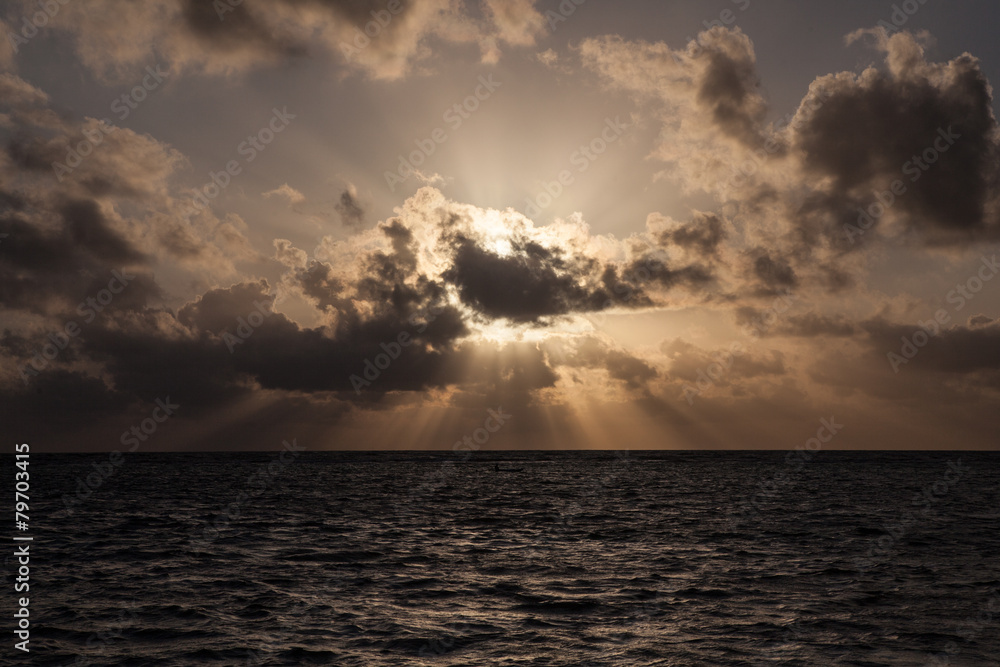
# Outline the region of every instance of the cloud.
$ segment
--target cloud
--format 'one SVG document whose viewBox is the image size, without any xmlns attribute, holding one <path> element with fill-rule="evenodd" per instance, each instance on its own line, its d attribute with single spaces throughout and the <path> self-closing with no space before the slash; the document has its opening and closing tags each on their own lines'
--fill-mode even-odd
<svg viewBox="0 0 1000 667">
<path fill-rule="evenodd" d="M 701 257 L 714 257 L 718 256 L 720 245 L 727 237 L 723 219 L 718 215 L 710 213 L 695 212 L 692 220 L 686 223 L 674 224 L 658 233 L 661 243 L 670 243 L 690 251 Z M 655 219 L 647 223 L 655 227 L 663 225 L 662 221 Z"/>
<path fill-rule="evenodd" d="M 661 349 L 670 360 L 669 377 L 688 383 L 696 383 L 710 372 L 713 383 L 723 387 L 745 380 L 757 378 L 782 376 L 789 372 L 784 360 L 784 353 L 773 348 L 759 355 L 742 348 L 715 350 L 705 350 L 680 338 L 662 342 Z M 716 366 L 723 370 L 716 374 Z"/>
<path fill-rule="evenodd" d="M 266 2 L 250 0 L 240 3 L 166 0 L 132 3 L 121 0 L 94 0 L 83 7 L 68 3 L 52 20 L 51 27 L 72 33 L 80 60 L 100 76 L 110 81 L 123 81 L 144 67 L 151 51 L 175 72 L 188 71 L 213 75 L 228 75 L 311 55 L 318 51 L 329 53 L 349 70 L 361 72 L 374 79 L 399 79 L 432 54 L 431 44 L 479 45 L 484 62 L 497 62 L 501 44 L 519 47 L 530 46 L 544 31 L 544 21 L 531 0 L 511 2 L 487 1 L 482 17 L 476 17 L 463 3 L 446 0 L 411 0 L 392 4 L 381 0 L 277 0 Z M 28 7 L 30 0 L 21 0 L 20 7 Z"/>
<path fill-rule="evenodd" d="M 944 64 L 928 63 L 914 36 L 876 37 L 886 65 L 817 78 L 786 126 L 765 125 L 752 44 L 741 32 L 714 29 L 683 49 L 610 37 L 583 41 L 579 56 L 611 87 L 631 93 L 663 123 L 653 154 L 689 188 L 702 188 L 729 205 L 678 220 L 652 213 L 643 229 L 624 239 L 592 232 L 581 214 L 540 226 L 512 209 L 496 210 L 453 201 L 431 186 L 422 188 L 378 223 L 349 183 L 334 205 L 349 233 L 323 238 L 307 252 L 288 239 L 272 239 L 266 257 L 250 246 L 245 223 L 236 214 L 218 218 L 210 208 L 186 217 L 177 178 L 186 158 L 155 138 L 120 128 L 107 133 L 98 119 L 68 120 L 53 111 L 47 95 L 11 73 L 0 75 L 0 121 L 10 137 L 0 153 L 0 302 L 5 324 L 0 339 L 0 400 L 15 408 L 16 427 L 53 412 L 105 431 L 168 393 L 209 428 L 230 419 L 233 433 L 249 434 L 264 414 L 321 429 L 373 412 L 425 405 L 462 410 L 488 402 L 522 408 L 537 426 L 589 391 L 631 417 L 638 414 L 688 437 L 709 437 L 696 423 L 759 425 L 833 396 L 850 403 L 897 401 L 916 413 L 951 404 L 969 411 L 993 401 L 1000 386 L 997 322 L 984 314 L 940 333 L 894 375 L 885 356 L 916 330 L 863 278 L 881 240 L 918 253 L 930 245 L 971 246 L 995 238 L 995 127 L 988 87 L 976 61 L 967 55 Z M 300 29 L 319 25 L 316 40 L 340 34 L 326 20 L 363 21 L 374 6 L 285 0 L 269 5 L 247 1 L 217 25 L 203 9 L 164 0 L 107 14 L 110 3 L 97 1 L 93 12 L 112 21 L 139 21 L 150 32 L 110 36 L 106 51 L 98 51 L 91 25 L 74 29 L 87 62 L 109 76 L 130 65 L 144 38 L 176 67 L 214 73 L 237 71 L 305 53 L 317 43 Z M 726 358 L 723 323 L 705 344 L 673 339 L 656 349 L 626 349 L 594 331 L 599 314 L 661 309 L 695 318 L 707 303 L 727 312 L 739 326 L 765 321 L 768 299 L 793 293 L 803 309 L 780 314 L 745 351 Z M 429 42 L 526 45 L 540 34 L 526 3 L 494 6 L 482 20 L 463 14 L 405 38 L 386 28 L 384 47 L 402 39 L 398 54 L 373 43 L 351 62 L 373 77 L 392 78 L 425 58 Z M 941 122 L 962 135 L 854 245 L 842 229 L 887 188 Z M 104 290 L 116 270 L 135 276 L 56 357 L 39 364 L 39 353 L 69 321 L 82 321 L 79 304 Z M 722 357 L 726 370 L 692 407 L 677 397 Z M 103 138 L 78 165 L 52 170 L 98 132 Z M 416 3 L 389 25 L 419 23 L 434 3 Z M 285 184 L 262 194 L 302 205 L 304 195 Z M 733 165 L 753 159 L 754 173 L 733 179 Z M 150 11 L 162 11 L 160 26 L 147 26 Z"/>
<path fill-rule="evenodd" d="M 532 46 L 538 37 L 546 33 L 546 18 L 534 8 L 535 0 L 484 0 L 483 4 L 495 28 L 495 34 L 481 38 L 483 46 L 483 62 L 494 63 L 499 60 L 500 51 L 497 43 L 501 42 L 514 46 Z"/>
<path fill-rule="evenodd" d="M 736 207 L 750 244 L 769 249 L 753 259 L 751 273 L 767 283 L 820 285 L 834 291 L 852 284 L 854 265 L 844 255 L 861 251 L 884 237 L 928 246 L 977 244 L 998 239 L 1000 227 L 1000 135 L 992 107 L 992 90 L 976 58 L 966 53 L 946 63 L 927 62 L 919 37 L 903 32 L 888 36 L 880 29 L 855 33 L 852 41 L 868 36 L 885 58 L 884 68 L 868 67 L 859 74 L 844 72 L 817 77 L 795 112 L 774 125 L 763 123 L 767 107 L 759 91 L 752 43 L 739 29 L 712 28 L 681 50 L 663 44 L 608 37 L 585 39 L 578 48 L 583 65 L 599 74 L 609 88 L 630 92 L 662 121 L 661 136 L 651 156 L 670 164 L 663 174 L 691 190 L 703 190 Z"/>
<path fill-rule="evenodd" d="M 555 67 L 559 60 L 558 54 L 551 48 L 536 54 L 536 59 L 545 66 L 550 68 Z"/>
<path fill-rule="evenodd" d="M 805 313 L 800 315 L 790 315 L 783 317 L 772 327 L 760 330 L 762 336 L 788 337 L 795 338 L 850 338 L 862 332 L 860 326 L 843 315 L 833 316 L 828 316 L 816 313 Z M 737 309 L 736 323 L 742 326 L 752 325 L 763 320 L 764 315 L 762 311 L 749 305 Z"/>
<path fill-rule="evenodd" d="M 889 367 L 888 352 L 894 352 L 901 357 L 905 339 L 910 341 L 916 353 L 899 365 L 899 373 L 936 373 L 959 376 L 986 373 L 991 377 L 1000 371 L 1000 327 L 995 322 L 985 323 L 972 327 L 957 325 L 942 331 L 937 336 L 931 336 L 926 344 L 918 348 L 912 344 L 915 333 L 922 330 L 919 326 L 893 323 L 880 318 L 876 318 L 865 323 L 864 327 L 869 336 L 869 342 L 872 352 L 882 357 L 883 362 Z"/>
<path fill-rule="evenodd" d="M 208 209 L 191 221 L 179 218 L 169 168 L 135 170 L 131 155 L 164 151 L 150 139 L 122 132 L 122 141 L 103 146 L 106 156 L 74 171 L 62 184 L 37 168 L 26 197 L 6 191 L 0 224 L 7 233 L 0 306 L 24 322 L 4 334 L 1 347 L 3 393 L 13 404 L 42 409 L 48 399 L 32 387 L 61 379 L 85 389 L 97 421 L 128 413 L 168 392 L 193 415 L 208 415 L 266 394 L 281 402 L 290 394 L 310 397 L 309 405 L 332 404 L 375 410 L 392 396 L 447 391 L 455 401 L 489 398 L 527 406 L 538 392 L 554 391 L 561 372 L 536 342 L 494 344 L 475 335 L 478 328 L 496 320 L 531 325 L 607 309 L 651 307 L 682 293 L 698 295 L 713 278 L 710 269 L 682 258 L 715 254 L 715 243 L 684 225 L 679 244 L 647 234 L 624 242 L 592 235 L 582 221 L 558 221 L 542 228 L 512 210 L 487 210 L 451 201 L 432 188 L 423 188 L 397 210 L 398 215 L 342 241 L 323 240 L 313 257 L 281 238 L 274 241 L 275 257 L 286 270 L 278 286 L 246 273 L 225 287 L 209 286 L 173 310 L 164 305 L 168 293 L 153 274 L 153 267 L 212 261 L 200 247 L 228 224 L 237 239 L 224 255 L 237 256 L 243 246 L 238 220 L 217 221 Z M 104 288 L 115 269 L 136 275 L 131 285 L 90 321 L 65 354 L 36 367 L 32 365 L 50 333 L 76 317 L 74 306 Z M 601 371 L 626 391 L 647 391 L 660 374 L 650 362 L 612 346 L 582 343 L 575 367 Z M 317 312 L 319 324 L 306 328 L 274 308 L 278 293 L 298 295 Z M 52 142 L 31 143 L 29 134 L 15 147 L 26 164 Z M 373 377 L 370 365 L 394 345 L 393 362 Z M 495 360 L 517 356 L 512 373 L 500 372 Z M 100 177 L 112 186 L 97 190 L 89 182 Z M 112 203 L 132 201 L 126 217 Z M 70 123 L 62 128 L 64 143 L 77 129 Z M 291 188 L 278 188 L 273 195 L 293 199 Z M 122 184 L 116 170 L 129 170 L 131 183 Z"/>
<path fill-rule="evenodd" d="M 234 215 L 220 221 L 207 212 L 192 220 L 180 215 L 183 199 L 171 179 L 186 160 L 178 152 L 150 137 L 89 118 L 74 122 L 51 112 L 48 95 L 10 73 L 0 75 L 0 115 L 8 119 L 10 136 L 0 153 L 0 233 L 4 234 L 0 304 L 6 312 L 41 317 L 79 318 L 73 311 L 81 301 L 103 290 L 116 270 L 135 274 L 137 278 L 107 307 L 110 312 L 136 310 L 162 297 L 166 290 L 152 279 L 152 272 L 166 264 L 177 281 L 203 281 L 214 276 L 235 275 L 237 261 L 253 258 L 245 237 L 242 222 Z M 61 323 L 49 322 L 48 327 L 61 328 Z"/>
<path fill-rule="evenodd" d="M 634 257 L 629 261 L 610 261 L 582 250 L 568 250 L 537 232 L 533 226 L 523 225 L 521 229 L 497 241 L 484 234 L 471 234 L 467 231 L 449 230 L 443 237 L 448 250 L 450 266 L 441 274 L 443 279 L 456 287 L 463 303 L 489 319 L 501 318 L 518 323 L 540 323 L 550 318 L 581 313 L 597 312 L 614 307 L 639 308 L 667 302 L 663 294 L 675 288 L 684 288 L 696 293 L 713 280 L 710 271 L 701 265 L 673 266 L 667 264 L 666 255 L 651 244 L 647 254 Z"/>
<path fill-rule="evenodd" d="M 47 105 L 49 101 L 48 95 L 12 73 L 4 72 L 0 74 L 0 89 L 5 105 L 13 109 L 22 109 Z"/>
<path fill-rule="evenodd" d="M 343 191 L 335 207 L 335 209 L 340 216 L 342 224 L 346 227 L 351 228 L 359 228 L 364 224 L 365 218 L 365 212 L 358 201 L 356 188 L 351 184 L 347 189 Z"/>
<path fill-rule="evenodd" d="M 874 32 L 877 48 L 885 54 L 886 70 L 870 67 L 858 75 L 844 73 L 822 77 L 813 84 L 809 96 L 826 98 L 816 110 L 800 110 L 801 120 L 791 138 L 792 153 L 804 177 L 821 186 L 795 211 L 805 232 L 828 234 L 834 244 L 845 238 L 844 224 L 858 225 L 864 219 L 858 209 L 876 213 L 873 221 L 877 234 L 895 237 L 914 232 L 926 244 L 964 244 L 997 238 L 999 226 L 997 192 L 1000 137 L 992 108 L 992 90 L 976 59 L 967 53 L 946 63 L 928 63 L 918 39 L 906 32 L 887 37 L 881 29 Z M 872 204 L 890 201 L 885 192 L 893 198 L 882 215 Z M 897 180 L 906 191 L 891 194 L 892 183 Z"/>
<path fill-rule="evenodd" d="M 34 392 L 11 391 L 9 387 L 0 386 L 0 397 L 11 414 L 31 415 L 33 421 L 45 421 L 51 426 L 55 425 L 67 429 L 77 429 L 91 425 L 107 413 L 121 413 L 131 405 L 128 394 L 110 389 L 99 379 L 80 372 L 57 370 L 42 374 L 34 380 Z M 44 401 L 38 400 L 38 394 L 44 395 Z"/>
<path fill-rule="evenodd" d="M 40 212 L 34 196 L 30 201 L 7 195 L 6 200 L 21 204 L 0 213 L 0 232 L 8 235 L 4 240 L 4 260 L 0 265 L 0 306 L 6 310 L 20 310 L 44 315 L 63 312 L 99 290 L 112 276 L 111 272 L 118 269 L 149 267 L 149 257 L 143 253 L 119 231 L 94 200 L 67 198 L 44 207 Z M 133 295 L 140 288 L 137 282 L 131 291 Z M 151 285 L 144 285 L 144 289 L 153 289 Z"/>
<path fill-rule="evenodd" d="M 26 267 L 22 278 L 11 278 L 11 295 L 30 274 L 37 283 L 45 285 L 61 274 L 69 282 L 73 272 L 104 276 L 111 270 L 143 265 L 153 268 L 168 264 L 176 281 L 188 270 L 195 283 L 236 277 L 239 263 L 257 261 L 260 257 L 248 246 L 245 223 L 233 213 L 220 220 L 208 208 L 194 216 L 186 214 L 190 197 L 174 182 L 179 171 L 188 165 L 186 158 L 173 148 L 151 137 L 92 118 L 74 121 L 52 112 L 47 95 L 13 74 L 0 75 L 0 118 L 8 118 L 9 139 L 0 150 L 0 173 L 6 185 L 0 188 L 0 199 L 8 204 L 0 214 L 0 232 L 12 234 L 8 244 L 12 257 L 64 257 L 59 268 L 53 269 L 44 259 Z"/>
<path fill-rule="evenodd" d="M 861 332 L 853 338 L 825 339 L 822 344 L 808 348 L 811 363 L 805 367 L 807 384 L 812 394 L 831 396 L 848 405 L 858 414 L 868 412 L 889 426 L 881 446 L 904 447 L 908 444 L 937 448 L 979 446 L 972 443 L 991 443 L 992 416 L 1000 390 L 1000 362 L 996 353 L 999 330 L 991 323 L 984 327 L 952 326 L 923 340 L 920 326 L 876 316 L 860 322 Z M 920 345 L 908 346 L 903 340 L 915 341 Z"/>
<path fill-rule="evenodd" d="M 652 155 L 659 160 L 671 163 L 671 175 L 689 188 L 698 187 L 721 173 L 748 149 L 758 148 L 764 141 L 762 122 L 767 109 L 760 91 L 756 70 L 756 57 L 751 40 L 738 29 L 714 28 L 701 34 L 684 49 L 672 49 L 664 42 L 627 41 L 616 35 L 585 39 L 578 48 L 583 65 L 599 74 L 609 87 L 631 93 L 639 100 L 658 104 L 657 115 L 663 124 L 661 138 Z"/>
<path fill-rule="evenodd" d="M 452 266 L 444 275 L 445 279 L 457 286 L 463 302 L 492 318 L 507 318 L 516 322 L 530 322 L 546 316 L 563 315 L 573 312 L 598 310 L 611 295 L 598 284 L 589 287 L 580 285 L 580 278 L 594 272 L 588 268 L 570 265 L 558 248 L 549 248 L 530 242 L 514 245 L 510 255 L 504 256 L 483 248 L 474 241 L 463 237 L 457 237 L 454 242 L 454 257 Z"/>
<path fill-rule="evenodd" d="M 773 257 L 769 251 L 763 248 L 754 248 L 746 252 L 752 273 L 761 286 L 762 292 L 769 295 L 781 293 L 798 286 L 799 281 L 793 268 L 785 258 L 779 257 Z"/>
<path fill-rule="evenodd" d="M 300 204 L 305 201 L 305 197 L 302 193 L 285 183 L 276 189 L 262 193 L 262 195 L 266 198 L 277 196 L 286 199 L 290 205 Z"/>
<path fill-rule="evenodd" d="M 0 69 L 13 71 L 15 67 L 15 60 L 16 54 L 13 40 L 8 36 L 15 32 L 11 24 L 10 26 L 0 17 L 0 34 L 3 38 L 0 42 Z"/>
<path fill-rule="evenodd" d="M 450 179 L 438 173 L 426 174 L 419 170 L 414 170 L 414 177 L 420 182 L 425 185 L 437 186 L 444 185 L 449 182 Z"/>
<path fill-rule="evenodd" d="M 573 342 L 570 354 L 558 347 L 566 344 L 561 342 L 548 346 L 548 352 L 558 366 L 593 368 L 599 368 L 605 370 L 611 379 L 622 382 L 626 388 L 633 390 L 642 389 L 648 391 L 650 382 L 659 376 L 659 371 L 648 361 L 620 349 L 611 343 L 594 336 L 585 336 Z"/>
<path fill-rule="evenodd" d="M 291 241 L 284 239 L 276 239 L 272 242 L 275 248 L 275 259 L 285 266 L 295 269 L 301 269 L 305 268 L 308 262 L 308 254 L 304 251 L 293 246 Z"/>
</svg>

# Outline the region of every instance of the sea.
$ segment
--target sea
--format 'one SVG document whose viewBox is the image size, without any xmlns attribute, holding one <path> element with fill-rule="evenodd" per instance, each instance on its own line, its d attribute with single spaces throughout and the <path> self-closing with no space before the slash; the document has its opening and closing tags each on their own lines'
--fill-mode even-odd
<svg viewBox="0 0 1000 667">
<path fill-rule="evenodd" d="M 1000 453 L 964 452 L 713 451 L 709 452 L 310 452 L 291 448 L 279 452 L 213 453 L 31 454 L 29 524 L 5 550 L 4 637 L 0 664 L 64 665 L 611 666 L 855 665 L 860 666 L 1000 665 Z M 15 649 L 15 600 L 29 597 L 30 654 Z M 30 545 L 29 592 L 14 593 L 20 567 L 14 546 Z M 4 456 L 3 496 L 13 499 L 14 460 Z"/>
</svg>

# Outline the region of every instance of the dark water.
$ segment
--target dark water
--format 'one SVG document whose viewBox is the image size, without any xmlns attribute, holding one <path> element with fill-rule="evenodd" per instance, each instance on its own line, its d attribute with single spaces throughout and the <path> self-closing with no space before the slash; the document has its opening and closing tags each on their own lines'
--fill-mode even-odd
<svg viewBox="0 0 1000 667">
<path fill-rule="evenodd" d="M 276 454 L 198 455 L 133 454 L 109 468 L 107 455 L 31 455 L 31 658 L 13 651 L 8 619 L 0 662 L 46 665 L 881 665 L 1000 665 L 1000 457 L 995 454 L 854 454 L 822 451 L 807 461 L 781 453 L 475 454 L 468 457 L 304 453 L 282 466 Z M 11 619 L 14 562 L 7 557 L 4 618 Z M 5 456 L 3 490 L 8 498 L 14 462 Z M 98 489 L 84 497 L 87 474 Z"/>
</svg>

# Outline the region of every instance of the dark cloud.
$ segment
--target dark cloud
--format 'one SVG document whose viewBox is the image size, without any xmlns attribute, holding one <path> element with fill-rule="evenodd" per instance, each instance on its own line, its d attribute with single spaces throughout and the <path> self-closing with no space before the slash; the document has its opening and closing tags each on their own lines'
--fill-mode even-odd
<svg viewBox="0 0 1000 667">
<path fill-rule="evenodd" d="M 392 220 L 378 227 L 390 243 L 391 252 L 373 251 L 359 261 L 361 272 L 351 280 L 337 275 L 332 266 L 316 261 L 293 275 L 303 294 L 332 317 L 331 325 L 314 329 L 303 329 L 280 314 L 268 316 L 247 340 L 237 345 L 233 355 L 236 372 L 248 374 L 264 387 L 297 391 L 323 391 L 350 392 L 358 388 L 351 375 L 364 377 L 367 367 L 386 352 L 385 345 L 399 353 L 389 368 L 378 371 L 378 379 L 362 387 L 366 396 L 398 391 L 415 391 L 455 381 L 450 355 L 457 354 L 457 341 L 469 332 L 460 313 L 445 301 L 444 286 L 417 271 L 412 232 L 398 220 Z M 216 333 L 225 323 L 225 317 L 254 310 L 255 301 L 270 302 L 265 282 L 235 286 L 203 297 L 198 306 L 204 305 Z M 181 310 L 180 317 L 195 325 L 204 326 L 199 307 Z M 399 346 L 400 334 L 405 335 L 406 347 Z"/>
<path fill-rule="evenodd" d="M 12 213 L 22 211 L 28 203 L 26 198 L 23 192 L 7 191 L 0 189 L 0 209 Z"/>
<path fill-rule="evenodd" d="M 16 428 L 15 424 L 33 425 L 39 423 L 52 424 L 75 429 L 92 423 L 109 413 L 120 413 L 132 404 L 133 398 L 126 392 L 117 391 L 108 387 L 101 379 L 79 372 L 56 369 L 43 372 L 33 378 L 29 391 L 15 385 L 0 386 L 0 398 L 3 402 L 5 411 L 11 416 L 10 427 Z"/>
<path fill-rule="evenodd" d="M 550 342 L 546 347 L 546 352 L 555 365 L 583 368 L 597 368 L 605 370 L 611 378 L 623 382 L 627 388 L 635 390 L 648 388 L 648 382 L 660 376 L 658 370 L 648 362 L 623 350 L 619 349 L 596 337 L 584 337 L 571 344 L 567 350 L 567 344 L 561 341 Z"/>
<path fill-rule="evenodd" d="M 695 60 L 703 59 L 707 61 L 698 83 L 696 101 L 708 111 L 714 124 L 726 134 L 748 145 L 755 146 L 760 142 L 760 126 L 767 110 L 760 97 L 755 57 L 747 39 L 745 48 L 732 48 L 732 34 L 724 28 L 714 28 L 699 37 L 704 46 L 696 51 Z"/>
<path fill-rule="evenodd" d="M 357 25 L 363 25 L 372 19 L 372 12 L 377 12 L 386 9 L 386 4 L 381 0 L 280 0 L 290 5 L 325 10 L 342 17 Z M 407 12 L 412 11 L 414 3 L 400 2 L 398 16 L 405 17 Z"/>
<path fill-rule="evenodd" d="M 645 281 L 643 270 L 651 276 L 651 282 L 667 289 L 682 286 L 687 287 L 696 292 L 703 289 L 712 283 L 716 279 L 711 269 L 701 264 L 693 264 L 676 269 L 671 269 L 663 260 L 647 256 L 629 263 L 625 267 L 623 275 L 628 277 L 635 284 L 634 289 L 638 290 Z"/>
<path fill-rule="evenodd" d="M 803 113 L 793 139 L 807 178 L 828 179 L 832 186 L 803 205 L 804 220 L 819 224 L 813 215 L 818 210 L 834 223 L 828 232 L 835 237 L 844 237 L 843 223 L 857 225 L 861 209 L 868 210 L 882 198 L 891 217 L 897 217 L 931 243 L 954 243 L 996 237 L 1000 222 L 997 218 L 996 195 L 1000 174 L 998 130 L 992 107 L 992 89 L 976 58 L 966 54 L 944 64 L 926 62 L 914 37 L 903 32 L 886 39 L 881 32 L 875 34 L 880 48 L 886 53 L 888 67 L 884 70 L 868 69 L 861 77 L 845 74 L 818 79 L 809 94 L 825 100 L 814 110 Z M 892 181 L 900 181 L 906 192 L 891 195 Z M 881 213 L 871 219 L 874 226 L 880 225 Z"/>
<path fill-rule="evenodd" d="M 740 345 L 718 350 L 706 350 L 680 339 L 676 339 L 662 343 L 661 349 L 671 360 L 669 371 L 670 378 L 687 383 L 696 383 L 709 379 L 718 386 L 728 386 L 738 381 L 766 377 L 776 377 L 785 375 L 788 371 L 785 365 L 783 352 L 776 350 L 769 350 L 761 354 L 752 353 Z"/>
<path fill-rule="evenodd" d="M 518 244 L 508 256 L 503 256 L 482 247 L 471 239 L 459 237 L 454 240 L 454 256 L 451 267 L 442 275 L 446 280 L 456 285 L 463 302 L 492 318 L 505 318 L 517 322 L 537 322 L 541 317 L 563 315 L 578 311 L 588 312 L 601 309 L 610 294 L 601 288 L 588 287 L 580 284 L 581 280 L 589 277 L 590 267 L 580 267 L 565 258 L 560 250 L 546 248 L 534 242 Z"/>
<path fill-rule="evenodd" d="M 756 71 L 756 56 L 752 42 L 739 28 L 715 27 L 701 33 L 683 48 L 673 49 L 663 42 L 627 41 L 617 35 L 584 39 L 578 50 L 585 66 L 601 75 L 613 88 L 627 91 L 644 100 L 654 99 L 662 105 L 659 115 L 664 128 L 652 156 L 670 164 L 670 170 L 663 173 L 689 187 L 713 190 L 730 178 L 732 168 L 747 157 L 747 151 L 760 149 L 766 137 L 763 124 L 767 109 Z"/>
<path fill-rule="evenodd" d="M 766 293 L 777 293 L 798 286 L 799 281 L 794 270 L 787 259 L 780 257 L 773 257 L 768 251 L 759 248 L 753 250 L 748 253 L 751 258 L 751 268 L 753 277 L 760 283 Z"/>
<path fill-rule="evenodd" d="M 655 249 L 643 253 L 624 263 L 615 263 L 578 253 L 568 253 L 557 247 L 550 247 L 526 238 L 512 237 L 510 251 L 503 254 L 485 247 L 480 242 L 459 234 L 450 239 L 451 265 L 442 275 L 443 279 L 457 287 L 463 302 L 489 318 L 502 318 L 519 323 L 538 323 L 546 318 L 601 311 L 613 307 L 640 308 L 657 304 L 662 297 L 650 294 L 654 286 L 666 290 L 678 287 L 685 287 L 697 292 L 712 282 L 714 277 L 710 269 L 698 263 L 671 269 Z"/>
<path fill-rule="evenodd" d="M 513 342 L 507 343 L 463 344 L 447 364 L 454 378 L 459 381 L 460 391 L 453 400 L 458 405 L 480 406 L 484 404 L 502 404 L 506 406 L 529 406 L 534 391 L 554 387 L 558 376 L 541 346 L 534 343 Z"/>
<path fill-rule="evenodd" d="M 38 137 L 26 135 L 21 135 L 10 138 L 5 147 L 5 152 L 14 164 L 24 170 L 42 172 L 46 172 L 52 169 L 52 164 L 65 158 L 65 151 L 61 151 L 55 146 L 43 141 Z"/>
<path fill-rule="evenodd" d="M 118 234 L 110 229 L 98 207 L 94 201 L 71 201 L 61 207 L 60 212 L 68 236 L 68 240 L 73 246 L 114 265 L 141 263 L 145 258 Z"/>
<path fill-rule="evenodd" d="M 803 315 L 794 315 L 782 319 L 774 329 L 774 335 L 797 337 L 850 337 L 860 332 L 859 327 L 844 316 L 829 317 L 813 313 L 808 313 Z"/>
<path fill-rule="evenodd" d="M 313 301 L 320 310 L 335 310 L 339 308 L 349 308 L 349 301 L 342 296 L 346 288 L 345 282 L 335 276 L 332 267 L 328 264 L 314 261 L 305 268 L 297 272 L 296 281 L 305 296 Z"/>
<path fill-rule="evenodd" d="M 243 50 L 270 54 L 276 57 L 302 56 L 308 51 L 305 45 L 259 20 L 249 7 L 250 2 L 236 4 L 224 3 L 224 14 L 218 11 L 219 3 L 196 0 L 182 0 L 181 16 L 187 29 L 209 49 L 228 52 Z"/>
<path fill-rule="evenodd" d="M 342 224 L 349 228 L 359 228 L 364 224 L 365 218 L 365 212 L 356 198 L 350 190 L 345 190 L 341 195 L 335 209 L 340 216 Z"/>
<path fill-rule="evenodd" d="M 703 256 L 716 256 L 720 245 L 727 236 L 722 220 L 718 215 L 698 212 L 690 222 L 680 225 L 673 229 L 661 232 L 659 236 L 661 243 L 671 243 L 679 247 L 692 250 Z"/>
<path fill-rule="evenodd" d="M 255 311 L 264 314 L 272 314 L 273 297 L 269 295 L 269 286 L 266 280 L 238 284 L 225 289 L 211 290 L 180 309 L 177 314 L 177 321 L 190 328 L 219 335 L 224 331 L 233 329 L 237 319 Z"/>
<path fill-rule="evenodd" d="M 157 234 L 157 239 L 162 247 L 173 256 L 180 258 L 196 258 L 202 256 L 206 249 L 200 238 L 195 234 L 191 228 L 176 221 L 164 222 Z"/>
<path fill-rule="evenodd" d="M 1000 327 L 995 323 L 975 327 L 955 326 L 940 331 L 938 335 L 928 336 L 920 326 L 892 323 L 880 318 L 864 322 L 863 327 L 869 335 L 870 351 L 882 359 L 888 369 L 890 365 L 889 353 L 894 353 L 906 360 L 897 364 L 900 374 L 926 372 L 953 375 L 966 375 L 1000 370 Z M 926 343 L 918 346 L 926 338 Z"/>
<path fill-rule="evenodd" d="M 612 378 L 623 381 L 628 388 L 635 389 L 643 387 L 651 380 L 659 376 L 656 369 L 647 362 L 629 354 L 616 350 L 610 350 L 606 356 L 605 367 Z"/>
<path fill-rule="evenodd" d="M 38 225 L 23 215 L 23 207 L 0 209 L 0 233 L 8 235 L 3 240 L 3 260 L 0 264 L 0 305 L 10 309 L 20 309 L 41 313 L 57 310 L 95 296 L 114 276 L 113 271 L 145 265 L 149 259 L 120 233 L 111 227 L 95 202 L 91 200 L 71 200 L 50 209 L 55 224 Z M 136 269 L 139 278 L 109 307 L 120 308 L 136 299 L 136 294 L 153 295 L 158 291 L 147 273 Z"/>
<path fill-rule="evenodd" d="M 994 426 L 991 417 L 995 413 L 997 391 L 1000 387 L 1000 328 L 992 324 L 981 328 L 952 325 L 931 336 L 917 324 L 899 323 L 879 317 L 859 323 L 864 335 L 853 345 L 815 348 L 815 361 L 808 369 L 809 380 L 833 389 L 839 395 L 859 398 L 858 410 L 874 405 L 881 419 L 894 419 L 897 428 L 933 417 L 938 423 L 927 432 L 913 434 L 914 441 L 924 439 L 933 447 L 965 446 L 981 440 Z M 893 444 L 898 436 L 889 433 L 884 444 Z"/>
</svg>

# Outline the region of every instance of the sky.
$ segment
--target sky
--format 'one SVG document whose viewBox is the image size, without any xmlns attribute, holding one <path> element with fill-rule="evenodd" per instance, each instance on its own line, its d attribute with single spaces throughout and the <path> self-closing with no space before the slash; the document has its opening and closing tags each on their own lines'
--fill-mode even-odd
<svg viewBox="0 0 1000 667">
<path fill-rule="evenodd" d="M 293 440 L 305 449 L 996 449 L 1000 387 L 1000 142 L 991 82 L 1000 78 L 999 9 L 987 0 L 885 2 L 505 0 L 148 0 L 16 0 L 0 9 L 0 408 L 5 435 L 43 451 L 274 450 Z"/>
</svg>

